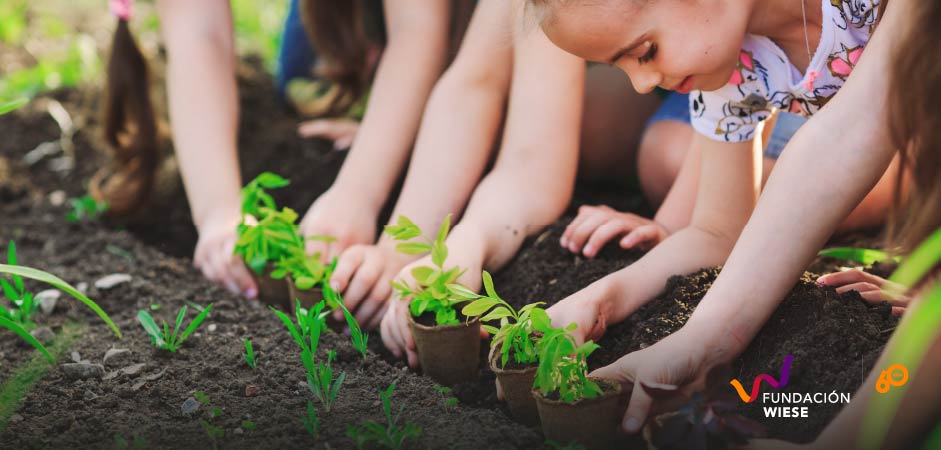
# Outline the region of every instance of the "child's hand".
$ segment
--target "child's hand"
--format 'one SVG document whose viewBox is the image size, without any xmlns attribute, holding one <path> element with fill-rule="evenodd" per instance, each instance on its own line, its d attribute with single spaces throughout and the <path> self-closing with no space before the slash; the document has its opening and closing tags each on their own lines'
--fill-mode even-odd
<svg viewBox="0 0 941 450">
<path fill-rule="evenodd" d="M 323 235 L 335 238 L 335 242 L 328 243 L 314 240 L 309 240 L 306 245 L 306 249 L 309 254 L 320 253 L 324 262 L 330 261 L 333 257 L 338 256 L 348 247 L 358 244 L 372 244 L 376 236 L 376 218 L 371 208 L 353 193 L 349 196 L 347 191 L 342 191 L 331 188 L 318 198 L 311 206 L 300 223 L 300 230 L 303 236 Z"/>
<path fill-rule="evenodd" d="M 591 258 L 595 257 L 605 245 L 614 238 L 623 235 L 619 242 L 620 247 L 626 249 L 637 247 L 644 249 L 648 249 L 654 246 L 667 237 L 671 233 L 664 227 L 655 221 L 641 217 L 631 213 L 618 212 L 607 206 L 586 206 L 580 206 L 578 215 L 566 228 L 560 240 L 560 245 L 574 253 L 582 252 L 586 257 Z"/>
<path fill-rule="evenodd" d="M 355 245 L 346 249 L 339 258 L 336 268 L 329 281 L 332 288 L 343 295 L 343 303 L 355 316 L 358 322 L 366 329 L 376 328 L 382 319 L 385 305 L 392 293 L 391 282 L 405 265 L 415 260 L 415 256 L 396 252 L 393 245 Z M 333 314 L 337 320 L 343 320 L 342 311 L 337 311 Z"/>
<path fill-rule="evenodd" d="M 863 299 L 872 304 L 878 304 L 885 301 L 891 304 L 893 314 L 900 315 L 912 299 L 905 294 L 906 290 L 904 286 L 887 280 L 859 269 L 852 269 L 820 276 L 817 280 L 817 284 L 836 287 L 836 292 L 841 293 L 852 291 L 857 291 Z"/>
<path fill-rule="evenodd" d="M 351 119 L 319 119 L 302 122 L 298 127 L 298 133 L 301 137 L 308 138 L 318 137 L 333 141 L 335 150 L 342 150 L 350 148 L 354 140 L 359 127 L 359 122 Z"/>
<path fill-rule="evenodd" d="M 234 254 L 235 244 L 238 238 L 237 229 L 239 218 L 237 213 L 229 217 L 221 215 L 207 219 L 200 228 L 198 241 L 194 255 L 194 266 L 200 269 L 206 278 L 222 285 L 234 294 L 243 295 L 249 299 L 253 299 L 258 295 L 257 287 L 242 258 Z"/>
<path fill-rule="evenodd" d="M 609 290 L 612 286 L 611 278 L 603 278 L 557 303 L 548 308 L 547 312 L 552 320 L 552 326 L 557 327 L 565 327 L 574 322 L 578 326 L 572 333 L 578 344 L 591 340 L 598 341 L 605 332 L 610 315 Z"/>
<path fill-rule="evenodd" d="M 405 355 L 410 367 L 417 368 L 419 364 L 417 349 L 408 322 L 409 308 L 408 299 L 401 299 L 393 293 L 388 302 L 388 307 L 381 323 L 381 337 L 386 347 L 397 359 Z M 478 260 L 476 256 L 479 252 L 471 252 L 461 251 L 464 243 L 452 238 L 458 233 L 456 227 L 451 237 L 448 241 L 450 252 L 444 265 L 446 269 L 456 265 L 467 270 L 457 281 L 472 291 L 478 292 L 482 285 L 482 260 Z M 398 282 L 404 282 L 414 287 L 416 283 L 411 273 L 413 268 L 420 266 L 432 266 L 431 256 L 426 256 L 405 266 L 394 279 Z M 481 336 L 485 337 L 486 333 L 481 330 Z"/>
</svg>

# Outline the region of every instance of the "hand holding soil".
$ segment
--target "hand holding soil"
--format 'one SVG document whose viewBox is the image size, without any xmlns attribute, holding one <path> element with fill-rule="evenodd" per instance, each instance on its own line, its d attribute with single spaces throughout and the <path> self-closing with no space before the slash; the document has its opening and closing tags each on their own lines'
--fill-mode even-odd
<svg viewBox="0 0 941 450">
<path fill-rule="evenodd" d="M 405 265 L 415 260 L 414 256 L 396 252 L 394 246 L 380 245 L 354 245 L 348 248 L 341 254 L 336 268 L 329 282 L 335 291 L 342 293 L 345 306 L 354 313 L 357 321 L 367 329 L 372 329 L 378 326 L 384 314 L 387 301 L 392 293 L 391 283 Z M 337 320 L 342 320 L 342 311 L 336 311 L 333 316 Z"/>
<path fill-rule="evenodd" d="M 584 289 L 580 290 L 549 308 L 547 310 L 554 326 L 562 327 L 572 323 L 577 323 L 577 328 L 571 332 L 577 343 L 581 344 L 588 340 L 599 341 L 605 332 L 610 316 L 609 296 L 607 295 L 609 280 L 605 278 L 597 281 Z"/>
<path fill-rule="evenodd" d="M 647 251 L 671 234 L 664 226 L 653 220 L 642 217 L 632 213 L 622 213 L 604 205 L 594 206 L 585 205 L 580 207 L 578 215 L 566 228 L 560 240 L 560 245 L 574 253 L 582 253 L 589 258 L 594 258 L 609 241 L 620 236 L 619 246 L 624 249 L 639 248 Z"/>
<path fill-rule="evenodd" d="M 683 399 L 693 392 L 702 390 L 708 370 L 716 363 L 710 360 L 710 355 L 716 354 L 715 345 L 707 344 L 701 333 L 695 333 L 685 327 L 649 347 L 629 354 L 609 365 L 593 371 L 590 376 L 608 379 L 621 383 L 623 392 L 630 392 L 630 402 L 622 420 L 622 428 L 629 433 L 637 433 L 652 412 L 672 410 L 683 403 Z M 659 394 L 656 406 L 648 392 L 642 386 L 652 386 L 666 390 L 676 389 L 678 395 L 660 400 Z"/>
<path fill-rule="evenodd" d="M 904 293 L 908 290 L 903 286 L 859 269 L 852 269 L 821 276 L 816 280 L 819 285 L 834 287 L 837 293 L 843 293 L 852 291 L 858 292 L 862 298 L 871 304 L 877 305 L 883 302 L 888 302 L 892 307 L 892 314 L 901 315 L 912 299 Z"/>
<path fill-rule="evenodd" d="M 255 299 L 259 290 L 240 256 L 234 254 L 234 250 L 237 239 L 238 210 L 229 215 L 222 213 L 210 217 L 200 226 L 199 237 L 193 259 L 195 267 L 199 268 L 204 276 L 208 279 L 226 287 L 233 294 L 242 295 L 250 299 Z"/>
<path fill-rule="evenodd" d="M 336 242 L 307 241 L 306 249 L 309 254 L 321 253 L 323 263 L 339 256 L 347 247 L 358 244 L 373 244 L 376 234 L 376 219 L 374 209 L 360 198 L 342 194 L 349 191 L 341 191 L 331 188 L 318 198 L 311 206 L 300 222 L 300 232 L 305 236 L 321 235 L 334 237 Z"/>
</svg>

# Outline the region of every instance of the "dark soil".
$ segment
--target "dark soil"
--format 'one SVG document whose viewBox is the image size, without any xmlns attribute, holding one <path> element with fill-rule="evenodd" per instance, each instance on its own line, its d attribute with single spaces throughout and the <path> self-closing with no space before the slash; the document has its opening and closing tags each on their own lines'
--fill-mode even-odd
<svg viewBox="0 0 941 450">
<path fill-rule="evenodd" d="M 413 448 L 543 448 L 541 432 L 512 422 L 496 398 L 492 374 L 487 367 L 487 345 L 482 346 L 480 380 L 453 388 L 461 403 L 457 408 L 445 408 L 445 398 L 428 379 L 408 371 L 381 349 L 379 335 L 372 335 L 369 356 L 364 362 L 346 338 L 328 333 L 319 348 L 337 350 L 336 366 L 347 374 L 337 405 L 328 413 L 314 400 L 322 423 L 319 441 L 308 436 L 301 423 L 310 396 L 294 343 L 273 314 L 214 287 L 192 269 L 190 259 L 196 236 L 179 186 L 152 207 L 152 218 L 123 227 L 98 223 L 65 224 L 66 205 L 50 205 L 49 193 L 62 189 L 70 198 L 84 193 L 83 183 L 105 159 L 94 150 L 95 121 L 87 95 L 68 90 L 53 94 L 72 114 L 88 117 L 84 127 L 74 136 L 77 168 L 60 174 L 50 171 L 47 160 L 26 168 L 21 157 L 40 143 L 59 139 L 58 127 L 37 104 L 0 118 L 0 134 L 5 138 L 0 150 L 0 243 L 15 238 L 22 263 L 48 270 L 75 284 L 94 281 L 111 273 L 128 273 L 134 280 L 103 292 L 89 287 L 89 295 L 110 313 L 126 336 L 121 341 L 79 303 L 63 298 L 52 316 L 40 316 L 39 322 L 57 327 L 74 318 L 90 323 L 87 333 L 70 349 L 97 364 L 110 347 L 130 349 L 130 356 L 107 370 L 111 372 L 136 363 L 146 364 L 140 373 L 106 380 L 70 381 L 55 367 L 28 396 L 0 437 L 4 448 L 112 447 L 114 434 L 143 436 L 152 448 L 207 448 L 210 444 L 198 421 L 209 416 L 205 405 L 194 416 L 183 416 L 180 405 L 199 390 L 224 412 L 211 422 L 224 428 L 223 448 L 352 448 L 352 441 L 344 436 L 347 425 L 382 419 L 378 390 L 396 382 L 393 408 L 404 406 L 402 419 L 423 426 L 423 436 Z M 777 376 L 784 356 L 795 355 L 788 392 L 854 392 L 870 369 L 896 322 L 885 307 L 869 307 L 854 294 L 842 295 L 816 287 L 807 276 L 796 287 L 734 367 L 734 375 L 748 386 L 759 372 Z M 301 212 L 330 185 L 344 157 L 321 142 L 299 139 L 294 132 L 297 119 L 277 106 L 266 76 L 248 66 L 240 75 L 242 110 L 240 143 L 243 179 L 265 170 L 272 170 L 292 179 L 292 187 L 275 192 L 278 201 Z M 592 261 L 569 253 L 557 241 L 578 204 L 608 203 L 628 210 L 650 213 L 640 197 L 602 186 L 580 186 L 568 215 L 528 241 L 515 259 L 495 277 L 498 292 L 517 307 L 536 300 L 551 304 L 636 260 L 642 253 L 608 248 Z M 707 269 L 691 275 L 671 278 L 663 294 L 621 324 L 609 328 L 590 364 L 594 368 L 611 362 L 630 351 L 648 346 L 682 326 L 713 280 L 718 269 Z M 157 319 L 170 320 L 187 301 L 214 305 L 213 313 L 177 354 L 169 355 L 153 349 L 135 318 L 137 311 L 158 303 Z M 811 405 L 811 419 L 765 419 L 756 403 L 742 410 L 769 427 L 771 436 L 800 441 L 810 441 L 838 411 L 841 405 Z M 0 333 L 0 383 L 32 354 L 7 333 Z M 242 361 L 242 338 L 252 338 L 259 366 L 253 371 Z M 837 267 L 835 262 L 816 261 L 814 271 Z M 240 428 L 243 419 L 257 423 L 253 431 Z M 641 446 L 635 439 L 621 445 Z M 58 363 L 72 362 L 64 354 Z"/>
</svg>

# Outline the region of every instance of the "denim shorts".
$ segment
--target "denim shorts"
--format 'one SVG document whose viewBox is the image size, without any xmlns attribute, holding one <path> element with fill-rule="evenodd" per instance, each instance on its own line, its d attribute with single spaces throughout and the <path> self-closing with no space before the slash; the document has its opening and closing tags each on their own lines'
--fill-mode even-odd
<svg viewBox="0 0 941 450">
<path fill-rule="evenodd" d="M 781 111 L 764 152 L 765 156 L 773 159 L 777 159 L 791 138 L 807 119 L 803 116 Z M 671 92 L 665 98 L 657 110 L 648 121 L 646 127 L 648 128 L 654 123 L 666 120 L 680 121 L 687 124 L 691 124 L 688 95 Z"/>
</svg>

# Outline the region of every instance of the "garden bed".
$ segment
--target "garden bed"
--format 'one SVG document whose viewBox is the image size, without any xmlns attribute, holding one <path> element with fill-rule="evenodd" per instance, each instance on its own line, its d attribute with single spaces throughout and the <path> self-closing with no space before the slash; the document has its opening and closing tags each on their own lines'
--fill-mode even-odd
<svg viewBox="0 0 941 450">
<path fill-rule="evenodd" d="M 180 186 L 169 186 L 167 196 L 134 224 L 65 223 L 68 204 L 52 205 L 49 193 L 62 189 L 69 198 L 84 194 L 83 183 L 103 159 L 92 150 L 95 129 L 91 103 L 74 90 L 52 94 L 75 116 L 88 116 L 88 124 L 75 135 L 76 168 L 62 175 L 51 172 L 46 161 L 26 168 L 21 157 L 41 143 L 59 139 L 58 126 L 36 104 L 0 119 L 0 135 L 5 137 L 0 156 L 0 242 L 16 241 L 21 263 L 47 270 L 74 284 L 88 283 L 88 294 L 110 314 L 126 336 L 118 341 L 105 326 L 64 296 L 53 313 L 38 320 L 58 331 L 71 330 L 76 321 L 89 325 L 58 358 L 59 364 L 72 361 L 72 353 L 98 364 L 111 347 L 130 350 L 105 366 L 119 375 L 107 380 L 69 380 L 59 367 L 53 367 L 24 398 L 11 417 L 0 417 L 0 441 L 11 448 L 109 447 L 115 444 L 114 435 L 143 437 L 151 448 L 205 448 L 211 445 L 199 422 L 209 409 L 206 405 L 190 417 L 181 413 L 181 404 L 201 390 L 223 413 L 214 423 L 225 429 L 220 448 L 310 448 L 315 442 L 301 425 L 310 396 L 295 345 L 274 314 L 215 287 L 190 266 L 195 236 Z M 497 397 L 484 356 L 479 380 L 454 387 L 459 406 L 451 408 L 429 379 L 411 372 L 384 351 L 376 334 L 370 339 L 371 352 L 364 362 L 345 337 L 327 334 L 319 351 L 337 350 L 336 366 L 347 374 L 334 410 L 321 415 L 321 435 L 316 448 L 353 448 L 353 442 L 345 436 L 347 426 L 383 418 L 377 391 L 396 381 L 393 410 L 405 405 L 403 419 L 423 427 L 423 436 L 411 448 L 544 448 L 541 432 L 512 422 Z M 777 375 L 785 355 L 795 355 L 787 392 L 854 392 L 871 368 L 896 322 L 886 307 L 869 307 L 856 294 L 838 295 L 803 278 L 742 357 L 733 365 L 733 373 L 748 386 L 758 373 Z M 275 192 L 279 203 L 302 211 L 329 186 L 344 157 L 321 142 L 299 139 L 294 132 L 296 119 L 276 105 L 266 77 L 250 65 L 241 70 L 241 159 L 244 180 L 266 169 L 292 179 L 292 187 Z M 557 243 L 569 215 L 526 242 L 522 251 L 494 280 L 500 294 L 516 307 L 535 301 L 554 303 L 597 279 L 634 261 L 642 254 L 609 248 L 593 261 L 563 251 Z M 590 361 L 592 369 L 607 364 L 630 351 L 646 347 L 682 326 L 715 277 L 717 269 L 705 269 L 692 275 L 671 278 L 663 294 L 623 323 L 610 328 Z M 211 316 L 174 356 L 155 351 L 135 318 L 138 310 L 145 309 L 168 321 L 188 301 L 201 305 L 215 304 Z M 814 405 L 810 419 L 765 419 L 758 403 L 743 407 L 744 414 L 768 426 L 771 436 L 805 442 L 814 438 L 842 405 Z M 7 383 L 35 354 L 8 333 L 0 333 L 0 383 Z M 581 203 L 615 202 L 615 206 L 648 213 L 638 195 L 627 195 L 610 188 L 580 187 L 572 208 Z M 93 282 L 114 272 L 131 275 L 131 281 L 106 290 L 96 289 Z M 251 338 L 258 356 L 258 368 L 252 371 L 242 360 L 242 338 Z M 814 270 L 836 267 L 832 261 L 817 260 Z M 244 419 L 256 423 L 252 431 L 241 426 Z M 623 443 L 643 449 L 635 438 Z"/>
</svg>

